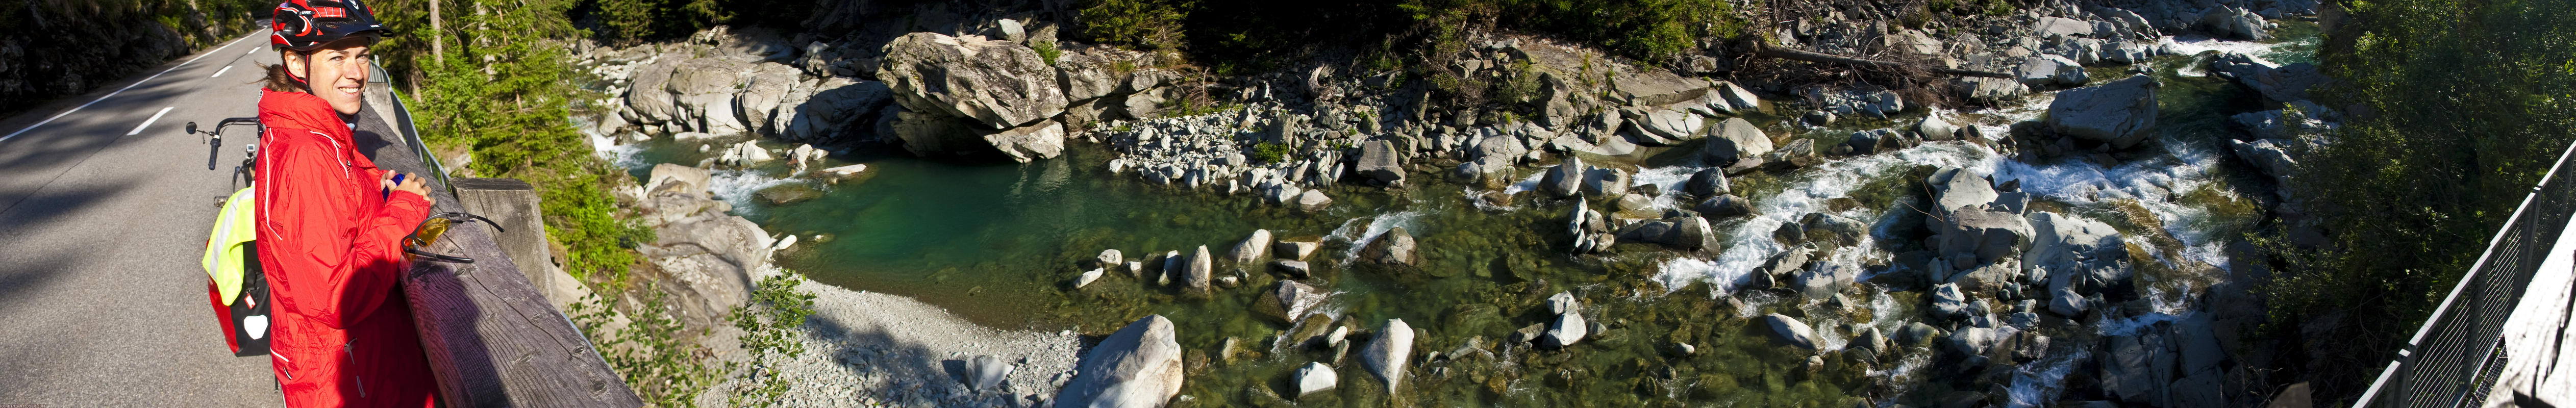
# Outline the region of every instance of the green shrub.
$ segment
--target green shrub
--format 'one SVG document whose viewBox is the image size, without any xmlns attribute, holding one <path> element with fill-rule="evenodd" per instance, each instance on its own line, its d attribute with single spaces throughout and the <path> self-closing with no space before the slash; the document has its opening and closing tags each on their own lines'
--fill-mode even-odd
<svg viewBox="0 0 2576 408">
<path fill-rule="evenodd" d="M 780 274 L 765 278 L 758 282 L 748 305 L 736 309 L 729 319 L 742 332 L 740 344 L 750 355 L 751 364 L 738 373 L 740 388 L 730 399 L 729 404 L 737 407 L 760 406 L 777 406 L 778 400 L 792 385 L 775 372 L 776 364 L 784 360 L 792 360 L 806 351 L 801 339 L 805 333 L 799 329 L 813 312 L 814 295 L 796 288 L 803 279 L 800 274 L 782 269 Z"/>
<path fill-rule="evenodd" d="M 1263 142 L 1255 145 L 1254 150 L 1254 158 L 1265 163 L 1281 163 L 1285 161 L 1289 153 L 1289 148 L 1284 144 L 1276 142 Z"/>
<path fill-rule="evenodd" d="M 679 321 L 665 313 L 667 303 L 661 291 L 645 291 L 648 295 L 636 314 L 621 314 L 607 301 L 594 294 L 573 304 L 567 315 L 595 344 L 602 357 L 648 405 L 667 407 L 694 407 L 696 397 L 711 387 L 728 367 L 709 366 L 700 356 L 709 353 L 705 348 L 689 341 L 688 337 L 707 335 L 702 331 L 693 333 Z M 616 325 L 620 317 L 627 318 L 623 326 Z"/>
<path fill-rule="evenodd" d="M 1083 26 L 1083 33 L 1094 42 L 1125 45 L 1154 49 L 1178 48 L 1184 44 L 1184 20 L 1196 1 L 1190 0 L 1095 0 L 1080 10 Z"/>
</svg>

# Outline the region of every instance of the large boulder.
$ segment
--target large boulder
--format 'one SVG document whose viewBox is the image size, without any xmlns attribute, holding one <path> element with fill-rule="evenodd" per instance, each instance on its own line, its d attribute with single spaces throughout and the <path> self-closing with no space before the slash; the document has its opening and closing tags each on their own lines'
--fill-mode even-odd
<svg viewBox="0 0 2576 408">
<path fill-rule="evenodd" d="M 1731 193 L 1731 185 L 1722 168 L 1716 167 L 1710 167 L 1695 172 L 1683 185 L 1683 191 L 1696 197 L 1711 197 Z"/>
<path fill-rule="evenodd" d="M 883 82 L 834 77 L 819 81 L 811 94 L 789 93 L 769 117 L 771 130 L 786 140 L 806 142 L 828 142 L 843 141 L 852 136 L 873 134 L 879 119 L 891 119 L 882 116 L 892 102 L 891 90 Z M 892 135 L 876 135 L 887 138 Z"/>
<path fill-rule="evenodd" d="M 1661 69 L 1647 69 L 1620 73 L 1613 75 L 1611 87 L 1613 95 L 1623 99 L 1629 106 L 1658 106 L 1674 104 L 1698 98 L 1709 89 L 1709 81 L 1684 77 Z"/>
<path fill-rule="evenodd" d="M 1375 338 L 1371 339 L 1362 350 L 1361 361 L 1369 372 L 1385 382 L 1387 388 L 1391 393 L 1399 389 L 1407 373 L 1415 335 L 1414 330 L 1401 319 L 1389 319 L 1378 331 Z"/>
<path fill-rule="evenodd" d="M 1202 245 L 1197 247 L 1194 253 L 1189 256 L 1182 282 L 1185 290 L 1191 293 L 1202 295 L 1208 294 L 1211 288 L 1213 273 L 1212 257 L 1206 246 Z"/>
<path fill-rule="evenodd" d="M 1311 362 L 1299 368 L 1295 374 L 1295 382 L 1298 399 L 1302 401 L 1313 395 L 1333 390 L 1337 387 L 1339 376 L 1331 366 L 1318 362 Z"/>
<path fill-rule="evenodd" d="M 1640 116 L 1631 118 L 1630 123 L 1635 124 L 1648 135 L 1653 137 L 1647 139 L 1657 145 L 1664 145 L 1696 138 L 1699 130 L 1708 122 L 1706 117 L 1678 107 L 1644 110 Z"/>
<path fill-rule="evenodd" d="M 1250 266 L 1257 265 L 1269 257 L 1269 251 L 1272 246 L 1272 233 L 1265 229 L 1258 229 L 1236 245 L 1229 253 L 1230 261 L 1238 265 Z"/>
<path fill-rule="evenodd" d="M 2091 37 L 2096 33 L 2092 23 L 2080 20 L 2058 17 L 2040 17 L 2031 27 L 2034 35 L 2043 39 L 2054 40 L 2077 36 Z"/>
<path fill-rule="evenodd" d="M 1961 97 L 1977 104 L 1994 105 L 2019 99 L 2030 91 L 2029 86 L 2021 82 L 2012 79 L 1977 77 L 1963 77 L 1954 81 L 1954 87 Z"/>
<path fill-rule="evenodd" d="M 1283 323 L 1292 323 L 1315 306 L 1320 304 L 1326 299 L 1324 294 L 1312 286 L 1297 281 L 1280 280 L 1255 300 L 1253 307 L 1256 314 Z"/>
<path fill-rule="evenodd" d="M 1730 194 L 1724 194 L 1708 198 L 1694 206 L 1693 210 L 1700 213 L 1709 218 L 1727 218 L 1754 214 L 1756 211 L 1747 199 Z"/>
<path fill-rule="evenodd" d="M 1818 349 L 1816 335 L 1810 326 L 1794 318 L 1776 313 L 1772 313 L 1762 317 L 1765 325 L 1769 327 L 1774 339 L 1788 345 L 1810 350 Z"/>
<path fill-rule="evenodd" d="M 1105 338 L 1077 363 L 1074 378 L 1065 384 L 1053 400 L 1059 406 L 1150 408 L 1163 406 L 1179 393 L 1185 380 L 1181 347 L 1177 344 L 1175 328 L 1170 320 L 1154 314 L 1131 324 Z"/>
<path fill-rule="evenodd" d="M 2083 140 L 2109 144 L 2116 148 L 2126 149 L 2145 141 L 2153 132 L 2157 115 L 2156 93 L 2160 85 L 2150 76 L 2138 75 L 2102 85 L 2062 91 L 2050 105 L 2047 124 L 2059 134 Z"/>
<path fill-rule="evenodd" d="M 1404 181 L 1405 171 L 1402 159 L 1391 141 L 1380 139 L 1363 142 L 1354 169 L 1361 175 L 1389 185 L 1399 185 Z"/>
<path fill-rule="evenodd" d="M 1954 268 L 1963 269 L 1992 262 L 2021 253 L 2030 245 L 2033 229 L 2027 219 L 2017 214 L 1973 207 L 1949 214 L 1945 229 L 1938 230 L 1938 250 L 1943 258 L 1951 260 Z"/>
<path fill-rule="evenodd" d="M 1843 289 L 1849 287 L 1860 272 L 1860 267 L 1839 262 L 1820 262 L 1793 273 L 1787 283 L 1789 288 L 1798 291 L 1810 299 L 1828 299 L 1839 293 Z"/>
<path fill-rule="evenodd" d="M 684 61 L 675 67 L 663 89 L 674 95 L 680 112 L 675 118 L 694 130 L 719 135 L 730 135 L 743 133 L 749 130 L 735 106 L 735 95 L 743 84 L 743 74 L 753 69 L 753 64 L 721 58 L 697 58 Z"/>
<path fill-rule="evenodd" d="M 1977 314 L 1981 314 L 1985 311 L 1970 311 L 1967 295 L 1956 284 L 1944 283 L 1934 286 L 1930 293 L 1930 306 L 1927 310 L 1933 317 L 1944 320 L 1964 318 Z"/>
<path fill-rule="evenodd" d="M 2226 53 L 2212 60 L 2210 64 L 2213 71 L 2221 76 L 2231 78 L 2244 87 L 2254 90 L 2272 101 L 2285 103 L 2312 99 L 2308 90 L 2329 81 L 2313 63 L 2300 63 L 2278 66 L 2243 53 Z"/>
<path fill-rule="evenodd" d="M 1026 163 L 1036 159 L 1052 158 L 1062 154 L 1066 132 L 1062 123 L 1049 121 L 1035 125 L 1012 128 L 982 135 L 984 141 L 1017 162 Z"/>
<path fill-rule="evenodd" d="M 661 58 L 649 64 L 645 64 L 633 71 L 625 101 L 629 109 L 635 116 L 634 120 L 641 124 L 659 124 L 676 119 L 680 114 L 676 99 L 670 92 L 665 89 L 671 78 L 674 70 L 684 59 L 678 58 Z"/>
<path fill-rule="evenodd" d="M 2054 297 L 2095 293 L 2104 287 L 2128 279 L 2127 267 L 2122 262 L 2129 255 L 2121 233 L 2105 223 L 2076 216 L 2047 212 L 2037 212 L 2028 217 L 2034 233 L 2032 246 L 2022 263 L 2027 273 L 2047 273 L 2049 293 Z M 2070 315 L 2080 313 L 2085 306 L 2076 299 L 2062 299 L 2066 305 L 2059 313 Z M 2058 308 L 2056 300 L 2052 300 L 2051 308 Z"/>
<path fill-rule="evenodd" d="M 1579 313 L 1570 310 L 1558 314 L 1558 317 L 1550 322 L 1540 340 L 1539 346 L 1560 349 L 1571 346 L 1577 343 L 1587 335 L 1588 327 L 1586 321 Z"/>
<path fill-rule="evenodd" d="M 1742 160 L 1758 157 L 1775 149 L 1771 139 L 1757 127 L 1741 118 L 1728 118 L 1718 124 L 1711 137 L 1707 138 L 1701 154 L 1702 161 L 1709 166 L 1718 167 L 1730 166 Z"/>
<path fill-rule="evenodd" d="M 744 124 L 754 131 L 774 135 L 786 130 L 787 126 L 773 126 L 773 124 L 788 122 L 773 120 L 782 106 L 792 110 L 795 106 L 783 103 L 795 98 L 802 85 L 801 73 L 795 69 L 781 64 L 757 64 L 750 72 L 744 74 L 747 82 L 736 96 L 733 104 Z"/>
<path fill-rule="evenodd" d="M 1586 168 L 1580 159 L 1572 155 L 1568 155 L 1562 163 L 1547 169 L 1539 184 L 1538 189 L 1552 196 L 1559 197 L 1571 197 L 1582 193 L 1582 185 L 1585 178 Z"/>
<path fill-rule="evenodd" d="M 2262 16 L 2247 10 L 2225 5 L 2221 5 L 2204 11 L 2196 27 L 2205 31 L 2214 37 L 2255 41 L 2266 41 L 2272 38 L 2266 30 L 2267 25 Z"/>
<path fill-rule="evenodd" d="M 1417 265 L 1419 261 L 1415 238 L 1402 227 L 1395 227 L 1379 235 L 1364 246 L 1358 257 L 1363 261 L 1388 266 L 1408 267 Z"/>
<path fill-rule="evenodd" d="M 894 92 L 896 102 L 909 111 L 973 119 L 991 131 L 1028 125 L 1060 114 L 1069 103 L 1058 84 L 1056 70 L 1044 62 L 1036 50 L 1015 42 L 985 39 L 980 36 L 953 37 L 936 33 L 920 32 L 898 37 L 886 45 L 877 78 L 886 82 Z"/>
</svg>

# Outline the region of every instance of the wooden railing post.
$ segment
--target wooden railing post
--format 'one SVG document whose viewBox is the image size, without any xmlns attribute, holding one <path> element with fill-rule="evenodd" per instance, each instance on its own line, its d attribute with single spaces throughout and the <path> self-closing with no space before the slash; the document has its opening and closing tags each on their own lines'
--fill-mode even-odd
<svg viewBox="0 0 2576 408">
<path fill-rule="evenodd" d="M 403 282 L 421 340 L 446 407 L 518 406 L 633 407 L 643 404 L 628 385 L 609 367 L 593 345 L 531 281 L 529 276 L 561 277 L 546 258 L 540 213 L 534 209 L 535 191 L 521 181 L 502 179 L 456 179 L 456 195 L 444 197 L 509 229 L 503 237 L 482 223 L 460 223 L 422 250 L 474 259 L 472 263 L 414 260 Z"/>
<path fill-rule="evenodd" d="M 452 182 L 459 203 L 466 212 L 487 217 L 504 229 L 494 237 L 503 251 L 516 262 L 517 268 L 543 296 L 559 309 L 581 300 L 591 292 L 584 284 L 564 272 L 553 262 L 538 194 L 530 184 L 517 179 L 499 178 L 460 178 Z"/>
</svg>

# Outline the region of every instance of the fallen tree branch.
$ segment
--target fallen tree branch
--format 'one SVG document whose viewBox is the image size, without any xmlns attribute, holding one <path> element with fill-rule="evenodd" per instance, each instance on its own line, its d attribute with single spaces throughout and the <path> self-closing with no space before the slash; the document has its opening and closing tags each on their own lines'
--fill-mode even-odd
<svg viewBox="0 0 2576 408">
<path fill-rule="evenodd" d="M 1862 66 L 1890 68 L 1918 68 L 1933 73 L 1949 75 L 2012 79 L 2012 75 L 2005 73 L 1956 69 L 1940 67 L 1918 66 L 1896 62 L 1855 58 L 1791 49 L 1762 46 L 1757 46 L 1756 55 L 1765 57 L 1824 63 L 1833 63 Z"/>
</svg>

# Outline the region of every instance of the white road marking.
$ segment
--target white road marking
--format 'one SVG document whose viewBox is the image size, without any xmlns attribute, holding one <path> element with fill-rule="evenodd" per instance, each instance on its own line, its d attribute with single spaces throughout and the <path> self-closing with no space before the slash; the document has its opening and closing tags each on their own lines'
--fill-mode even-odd
<svg viewBox="0 0 2576 408">
<path fill-rule="evenodd" d="M 227 65 L 220 70 L 216 73 L 210 76 L 209 78 L 218 77 L 228 72 L 233 66 Z"/>
<path fill-rule="evenodd" d="M 150 118 L 140 124 L 126 135 L 136 135 L 140 133 L 175 107 L 165 107 Z"/>
<path fill-rule="evenodd" d="M 259 53 L 263 49 L 256 47 L 254 47 L 245 54 L 247 55 L 251 55 Z"/>
<path fill-rule="evenodd" d="M 129 85 L 82 105 L 55 115 L 44 120 L 11 133 L 5 136 L 0 136 L 0 142 L 4 142 L 37 127 L 42 126 L 62 117 L 92 105 L 107 98 L 115 96 L 138 85 L 149 81 L 178 68 L 183 67 L 213 53 L 254 36 L 245 36 L 216 49 L 200 55 L 187 61 Z"/>
</svg>

